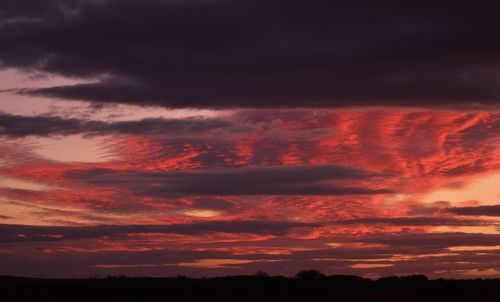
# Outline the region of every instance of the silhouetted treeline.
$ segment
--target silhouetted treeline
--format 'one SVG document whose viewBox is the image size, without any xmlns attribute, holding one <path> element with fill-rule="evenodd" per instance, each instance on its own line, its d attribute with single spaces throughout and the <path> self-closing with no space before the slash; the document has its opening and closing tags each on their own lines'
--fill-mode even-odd
<svg viewBox="0 0 500 302">
<path fill-rule="evenodd" d="M 253 276 L 234 276 L 196 279 L 184 277 L 170 278 L 140 278 L 118 277 L 79 279 L 41 279 L 10 277 L 0 277 L 1 301 L 131 301 L 137 302 L 160 301 L 326 301 L 415 301 L 423 302 L 432 301 L 446 302 L 451 301 L 500 301 L 500 279 L 448 280 L 443 279 L 429 280 L 424 276 L 390 277 L 374 280 L 353 276 L 326 276 L 317 271 L 302 271 L 293 278 L 278 276 L 269 277 L 262 271 Z"/>
</svg>

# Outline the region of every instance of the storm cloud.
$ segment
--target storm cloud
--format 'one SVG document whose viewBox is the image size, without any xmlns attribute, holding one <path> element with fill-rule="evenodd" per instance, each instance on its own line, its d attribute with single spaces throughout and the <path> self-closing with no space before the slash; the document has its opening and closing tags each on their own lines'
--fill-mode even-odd
<svg viewBox="0 0 500 302">
<path fill-rule="evenodd" d="M 498 108 L 500 92 L 499 63 L 500 44 L 496 39 L 500 4 L 493 1 L 405 1 L 404 6 L 398 1 L 305 1 L 301 0 L 241 1 L 156 1 L 109 0 L 97 1 L 30 1 L 21 6 L 14 1 L 3 1 L 0 5 L 0 66 L 86 79 L 86 83 L 42 88 L 20 87 L 17 93 L 106 103 L 112 102 L 173 107 L 221 108 L 238 107 L 342 107 L 392 105 L 399 106 L 473 108 L 479 107 Z"/>
</svg>

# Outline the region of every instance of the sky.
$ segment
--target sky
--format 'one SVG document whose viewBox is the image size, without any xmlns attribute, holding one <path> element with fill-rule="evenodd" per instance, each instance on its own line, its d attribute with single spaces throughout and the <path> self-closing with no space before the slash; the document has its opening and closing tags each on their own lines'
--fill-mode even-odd
<svg viewBox="0 0 500 302">
<path fill-rule="evenodd" d="M 496 38 L 500 20 L 500 3 L 492 1 L 436 1 L 170 0 L 29 0 L 25 1 L 1 0 L 0 5 L 0 275 L 40 277 L 167 276 L 185 275 L 195 277 L 252 274 L 258 271 L 290 276 L 303 269 L 318 269 L 327 274 L 350 274 L 373 278 L 391 275 L 425 274 L 431 278 L 500 277 L 500 42 Z"/>
</svg>

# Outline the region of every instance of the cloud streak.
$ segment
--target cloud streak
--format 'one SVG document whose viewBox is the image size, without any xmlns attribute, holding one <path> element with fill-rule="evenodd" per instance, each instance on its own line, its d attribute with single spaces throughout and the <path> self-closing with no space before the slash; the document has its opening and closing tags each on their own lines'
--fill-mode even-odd
<svg viewBox="0 0 500 302">
<path fill-rule="evenodd" d="M 454 213 L 459 215 L 470 216 L 500 216 L 500 205 L 492 205 L 491 206 L 487 206 L 465 207 L 457 207 L 448 209 L 449 212 Z"/>
<path fill-rule="evenodd" d="M 198 117 L 178 119 L 149 118 L 135 121 L 107 122 L 73 119 L 69 119 L 53 116 L 32 116 L 32 117 L 16 115 L 0 114 L 0 136 L 5 136 L 15 138 L 20 138 L 28 136 L 49 136 L 81 134 L 92 135 L 117 135 L 121 134 L 134 135 L 168 135 L 172 136 L 187 135 L 195 136 L 198 134 L 217 130 L 238 131 L 243 131 L 242 127 L 239 128 L 229 121 Z"/>
<path fill-rule="evenodd" d="M 129 234 L 146 233 L 171 233 L 187 235 L 200 235 L 212 232 L 233 233 L 269 234 L 278 235 L 283 235 L 289 232 L 294 228 L 319 226 L 318 224 L 280 221 L 213 221 L 188 224 L 156 225 L 106 225 L 82 227 L 46 226 L 36 226 L 5 224 L 0 224 L 0 241 L 5 243 L 20 242 L 56 241 L 65 240 L 88 239 Z"/>
<path fill-rule="evenodd" d="M 481 220 L 461 219 L 442 217 L 367 217 L 365 218 L 361 218 L 346 220 L 337 222 L 335 223 L 342 224 L 363 224 L 367 225 L 380 224 L 384 224 L 400 226 L 470 226 L 493 225 L 500 225 L 498 222 L 487 221 Z"/>
<path fill-rule="evenodd" d="M 336 185 L 332 182 L 338 180 L 356 180 L 361 181 L 375 178 L 382 175 L 369 173 L 359 169 L 333 165 L 318 165 L 316 166 L 263 166 L 170 172 L 159 172 L 155 173 L 141 172 L 123 172 L 101 169 L 82 171 L 68 171 L 68 176 L 91 185 L 109 185 L 125 187 L 133 190 L 139 195 L 152 196 L 218 195 L 343 195 L 384 194 L 393 192 L 384 188 L 374 188 L 344 185 Z"/>
</svg>

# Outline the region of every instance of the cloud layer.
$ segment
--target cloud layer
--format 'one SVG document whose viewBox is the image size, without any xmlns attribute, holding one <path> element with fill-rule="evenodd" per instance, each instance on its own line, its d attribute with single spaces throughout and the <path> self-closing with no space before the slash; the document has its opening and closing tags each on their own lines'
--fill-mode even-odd
<svg viewBox="0 0 500 302">
<path fill-rule="evenodd" d="M 497 34 L 500 4 L 493 1 L 402 1 L 166 0 L 26 0 L 22 5 L 16 0 L 0 0 L 0 69 L 7 69 L 0 77 L 0 149 L 0 275 L 66 277 L 119 274 L 170 276 L 178 274 L 197 276 L 252 274 L 259 270 L 288 276 L 306 268 L 317 268 L 328 274 L 352 274 L 374 277 L 395 274 L 427 274 L 433 278 L 454 277 L 500 276 L 500 226 L 498 185 L 500 178 L 500 50 Z M 20 71 L 29 77 L 21 82 Z"/>
<path fill-rule="evenodd" d="M 317 1 L 313 4 L 303 0 L 241 1 L 130 1 L 116 0 L 94 1 L 32 1 L 22 7 L 5 0 L 0 6 L 0 61 L 2 66 L 96 80 L 90 83 L 19 90 L 19 93 L 106 103 L 115 102 L 144 105 L 149 104 L 171 107 L 196 107 L 217 108 L 240 107 L 336 107 L 393 105 L 398 106 L 474 108 L 479 107 L 498 108 L 500 92 L 498 68 L 500 45 L 492 38 L 496 33 L 499 5 L 491 1 L 457 2 L 406 1 L 404 6 L 395 0 L 375 4 L 368 1 Z"/>
</svg>

